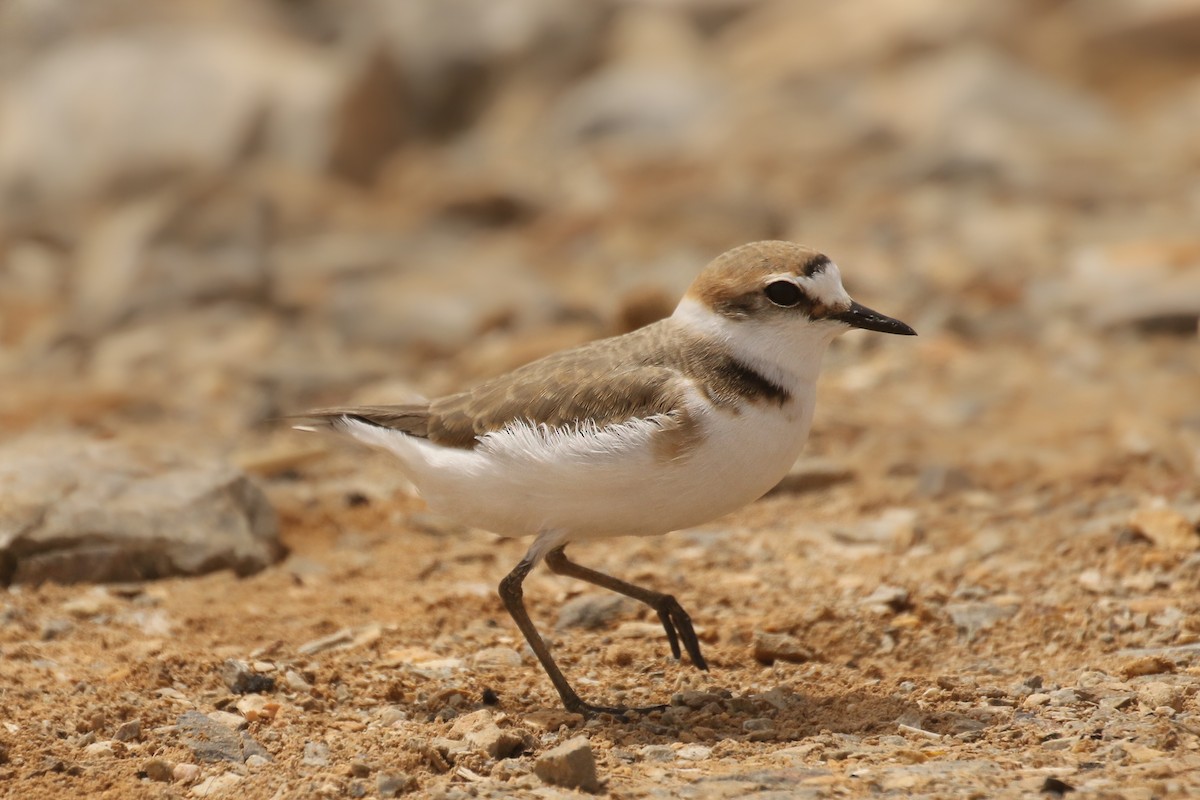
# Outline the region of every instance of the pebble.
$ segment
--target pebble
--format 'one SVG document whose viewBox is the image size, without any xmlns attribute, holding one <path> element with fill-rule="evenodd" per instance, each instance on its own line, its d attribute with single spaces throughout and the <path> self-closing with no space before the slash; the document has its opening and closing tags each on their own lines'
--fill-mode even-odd
<svg viewBox="0 0 1200 800">
<path fill-rule="evenodd" d="M 301 655 L 312 655 L 352 643 L 354 639 L 354 632 L 348 628 L 344 628 L 329 635 L 308 641 L 298 647 L 297 652 Z"/>
<path fill-rule="evenodd" d="M 254 754 L 248 757 L 245 762 L 248 769 L 253 770 L 258 770 L 272 763 L 270 759 L 262 755 Z"/>
<path fill-rule="evenodd" d="M 638 754 L 643 761 L 652 762 L 670 762 L 676 760 L 676 753 L 671 747 L 664 745 L 646 745 L 639 749 Z"/>
<path fill-rule="evenodd" d="M 309 766 L 323 767 L 329 765 L 329 757 L 330 749 L 328 744 L 324 742 L 305 742 L 303 749 L 302 764 Z"/>
<path fill-rule="evenodd" d="M 816 654 L 797 639 L 789 634 L 777 633 L 771 633 L 759 631 L 755 633 L 754 642 L 754 659 L 763 664 L 769 665 L 777 661 L 784 661 L 794 663 L 802 663 L 814 660 Z"/>
<path fill-rule="evenodd" d="M 1038 692 L 1027 696 L 1022 703 L 1023 707 L 1028 708 L 1033 708 L 1046 705 L 1050 702 L 1051 698 L 1048 693 Z"/>
<path fill-rule="evenodd" d="M 89 744 L 85 746 L 83 751 L 86 756 L 94 758 L 112 758 L 116 756 L 113 742 L 109 741 L 101 741 Z"/>
<path fill-rule="evenodd" d="M 494 759 L 508 758 L 526 749 L 532 744 L 523 731 L 501 728 L 496 724 L 493 713 L 485 708 L 457 717 L 450 729 L 450 738 L 468 744 L 471 749 L 482 752 Z"/>
<path fill-rule="evenodd" d="M 192 783 L 199 777 L 200 769 L 199 765 L 184 763 L 175 765 L 172 771 L 172 777 L 175 782 L 184 783 Z"/>
<path fill-rule="evenodd" d="M 582 736 L 577 736 L 541 754 L 535 761 L 534 771 L 538 778 L 547 783 L 566 788 L 577 788 L 587 792 L 598 792 L 602 788 L 597 773 L 595 757 L 588 739 Z"/>
<path fill-rule="evenodd" d="M 471 662 L 474 667 L 481 670 L 498 669 L 505 669 L 519 667 L 523 662 L 521 655 L 515 650 L 508 647 L 499 646 L 486 648 L 475 653 L 471 658 Z"/>
<path fill-rule="evenodd" d="M 173 775 L 174 765 L 170 762 L 161 758 L 156 757 L 148 759 L 142 763 L 141 770 L 149 779 L 159 782 L 171 782 L 175 776 Z"/>
<path fill-rule="evenodd" d="M 139 739 L 141 735 L 141 722 L 137 719 L 133 719 L 122 723 L 116 730 L 113 735 L 114 739 L 121 742 L 129 742 Z"/>
<path fill-rule="evenodd" d="M 225 761 L 242 764 L 249 755 L 256 754 L 268 756 L 264 748 L 244 731 L 239 731 L 215 721 L 204 714 L 196 711 L 188 711 L 179 717 L 175 727 L 183 744 L 192 750 L 198 760 L 208 762 Z"/>
<path fill-rule="evenodd" d="M 689 744 L 680 748 L 676 754 L 678 758 L 688 761 L 701 761 L 706 760 L 712 755 L 712 748 L 697 744 Z"/>
<path fill-rule="evenodd" d="M 1137 510 L 1130 516 L 1129 525 L 1134 531 L 1144 536 L 1158 547 L 1169 550 L 1187 551 L 1200 550 L 1200 531 L 1195 523 L 1176 510 L 1166 505 L 1165 500 L 1160 499 L 1151 505 Z"/>
<path fill-rule="evenodd" d="M 560 630 L 571 628 L 598 629 L 609 625 L 632 608 L 633 604 L 628 598 L 608 592 L 584 594 L 569 600 L 561 606 L 554 626 Z"/>
<path fill-rule="evenodd" d="M 897 613 L 910 607 L 910 591 L 902 587 L 888 585 L 884 584 L 879 586 L 868 596 L 861 601 L 862 605 L 874 608 L 882 613 L 892 612 Z"/>
<path fill-rule="evenodd" d="M 1001 605 L 988 602 L 964 602 L 960 603 L 950 603 L 945 606 L 946 611 L 957 628 L 969 640 L 973 640 L 978 633 L 989 629 L 1001 621 L 1012 617 L 1018 612 L 1018 606 L 1011 604 Z"/>
<path fill-rule="evenodd" d="M 234 659 L 226 659 L 222 664 L 220 670 L 220 677 L 230 691 L 237 695 L 272 691 L 275 686 L 275 680 L 272 676 L 257 674 L 246 662 Z"/>
<path fill-rule="evenodd" d="M 1154 681 L 1137 686 L 1137 697 L 1140 703 L 1148 708 L 1155 709 L 1162 707 L 1167 707 L 1174 711 L 1179 711 L 1183 709 L 1184 694 L 1181 688 L 1161 681 Z"/>
<path fill-rule="evenodd" d="M 196 797 L 210 797 L 228 793 L 242 781 L 243 777 L 231 771 L 220 775 L 208 777 L 196 784 L 191 791 L 192 795 Z"/>
<path fill-rule="evenodd" d="M 235 730 L 241 730 L 248 727 L 248 720 L 241 715 L 223 711 L 208 712 L 207 716 L 215 722 Z"/>
<path fill-rule="evenodd" d="M 313 687 L 301 674 L 294 670 L 287 670 L 284 675 L 284 682 L 289 689 L 296 692 L 309 692 Z"/>
<path fill-rule="evenodd" d="M 407 773 L 392 771 L 386 771 L 378 774 L 376 778 L 376 788 L 380 796 L 384 798 L 396 797 L 411 790 L 415 785 L 415 781 Z"/>
<path fill-rule="evenodd" d="M 393 705 L 383 709 L 379 716 L 379 724 L 384 727 L 391 727 L 399 723 L 409 719 L 409 713 L 402 707 Z"/>
<path fill-rule="evenodd" d="M 1126 678 L 1175 672 L 1176 668 L 1174 663 L 1163 657 L 1154 655 L 1149 655 L 1135 658 L 1122 665 L 1121 674 Z"/>
<path fill-rule="evenodd" d="M 280 704 L 276 702 L 257 694 L 249 694 L 242 697 L 235 703 L 235 707 L 249 722 L 253 722 L 262 720 L 269 721 L 274 719 L 280 708 Z"/>
</svg>

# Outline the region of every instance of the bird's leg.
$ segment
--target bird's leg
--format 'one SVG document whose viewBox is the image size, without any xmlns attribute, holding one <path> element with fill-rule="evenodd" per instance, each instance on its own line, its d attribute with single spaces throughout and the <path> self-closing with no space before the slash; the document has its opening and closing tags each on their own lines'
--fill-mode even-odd
<svg viewBox="0 0 1200 800">
<path fill-rule="evenodd" d="M 507 609 L 551 680 L 567 710 L 586 715 L 598 713 L 608 713 L 623 717 L 628 709 L 613 707 L 594 706 L 583 701 L 570 685 L 552 657 L 547 646 L 535 627 L 524 605 L 522 583 L 537 561 L 534 556 L 526 556 L 499 584 L 499 593 Z"/>
<path fill-rule="evenodd" d="M 690 617 L 673 596 L 640 587 L 574 563 L 565 557 L 565 545 L 549 551 L 545 557 L 547 566 L 555 573 L 588 582 L 640 601 L 656 611 L 665 629 L 674 659 L 681 659 L 680 644 L 681 640 L 693 664 L 704 671 L 709 668 L 702 654 Z"/>
</svg>

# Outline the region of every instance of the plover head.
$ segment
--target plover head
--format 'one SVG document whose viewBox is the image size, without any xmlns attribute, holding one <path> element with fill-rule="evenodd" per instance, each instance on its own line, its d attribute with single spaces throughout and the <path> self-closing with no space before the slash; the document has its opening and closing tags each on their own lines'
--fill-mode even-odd
<svg viewBox="0 0 1200 800">
<path fill-rule="evenodd" d="M 903 335 L 916 335 L 910 326 L 855 302 L 844 289 L 838 267 L 829 257 L 808 247 L 781 241 L 763 241 L 736 247 L 713 260 L 694 281 L 673 315 L 689 328 L 725 339 L 745 356 L 769 362 L 787 370 L 789 364 L 817 363 L 830 340 L 853 328 Z"/>
</svg>

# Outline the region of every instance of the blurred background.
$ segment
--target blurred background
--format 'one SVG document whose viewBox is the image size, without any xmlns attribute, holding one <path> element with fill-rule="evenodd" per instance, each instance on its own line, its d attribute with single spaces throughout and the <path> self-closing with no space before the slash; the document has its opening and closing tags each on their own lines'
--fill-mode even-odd
<svg viewBox="0 0 1200 800">
<path fill-rule="evenodd" d="M 1121 385 L 1140 396 L 1146 374 L 1194 372 L 1196 319 L 1200 309 L 1200 4 L 1186 0 L 971 1 L 555 0 L 274 1 L 8 0 L 0 4 L 0 409 L 2 433 L 52 428 L 147 437 L 228 452 L 274 440 L 281 416 L 313 404 L 446 392 L 563 346 L 630 329 L 665 314 L 706 261 L 733 245 L 767 237 L 801 241 L 832 254 L 860 300 L 911 322 L 924 336 L 914 348 L 888 343 L 881 361 L 861 360 L 885 344 L 876 337 L 847 337 L 833 358 L 859 393 L 885 379 L 910 398 L 902 415 L 957 430 L 1000 401 L 1008 384 L 1037 388 L 1055 369 L 1079 384 Z M 1158 346 L 1172 341 L 1161 362 L 1136 348 Z M 1128 370 L 1111 350 L 1130 346 Z"/>
<path fill-rule="evenodd" d="M 389 459 L 291 428 L 286 416 L 320 405 L 399 401 L 453 391 L 563 347 L 629 330 L 667 314 L 701 267 L 724 250 L 759 238 L 794 239 L 831 255 L 857 300 L 915 326 L 916 339 L 849 332 L 829 352 L 806 456 L 765 500 L 696 530 L 577 549 L 584 564 L 678 596 L 696 617 L 714 672 L 669 664 L 658 622 L 539 569 L 525 583 L 541 627 L 588 699 L 646 705 L 677 695 L 694 710 L 591 739 L 617 795 L 660 798 L 704 775 L 747 769 L 745 784 L 821 792 L 991 796 L 1009 793 L 1195 797 L 1200 604 L 1200 1 L 1158 0 L 0 0 L 0 585 L 0 682 L 0 780 L 22 796 L 145 795 L 144 779 L 238 783 L 198 754 L 181 709 L 223 709 L 276 759 L 244 779 L 243 796 L 365 796 L 375 768 L 402 768 L 423 786 L 505 798 L 533 755 L 494 763 L 472 755 L 463 774 L 410 743 L 464 736 L 453 715 L 494 701 L 515 719 L 559 704 L 494 593 L 527 544 L 470 534 L 428 514 Z M 660 761 L 666 745 L 707 741 L 684 770 Z M 378 794 L 389 797 L 413 782 L 379 773 Z M 561 725 L 553 715 L 535 733 L 547 748 Z"/>
</svg>

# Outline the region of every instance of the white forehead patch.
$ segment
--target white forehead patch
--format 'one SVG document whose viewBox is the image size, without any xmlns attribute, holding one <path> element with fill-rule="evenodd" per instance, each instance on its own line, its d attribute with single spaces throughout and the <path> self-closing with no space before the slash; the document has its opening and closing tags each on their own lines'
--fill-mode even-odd
<svg viewBox="0 0 1200 800">
<path fill-rule="evenodd" d="M 825 265 L 823 270 L 810 277 L 801 276 L 796 280 L 805 290 L 809 297 L 821 304 L 828 307 L 837 308 L 849 306 L 852 301 L 842 284 L 840 272 L 836 265 L 831 261 Z"/>
</svg>

